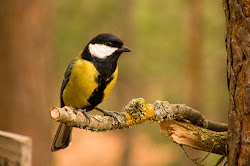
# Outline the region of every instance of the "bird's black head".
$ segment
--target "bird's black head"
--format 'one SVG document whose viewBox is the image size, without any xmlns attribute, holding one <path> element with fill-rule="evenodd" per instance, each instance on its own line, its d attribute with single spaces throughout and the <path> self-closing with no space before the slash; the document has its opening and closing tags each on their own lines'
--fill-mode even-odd
<svg viewBox="0 0 250 166">
<path fill-rule="evenodd" d="M 119 38 L 112 34 L 107 33 L 103 33 L 98 35 L 89 42 L 85 48 L 82 54 L 82 58 L 89 61 L 93 63 L 101 75 L 105 77 L 109 77 L 115 70 L 117 65 L 117 61 L 120 55 L 124 52 L 130 52 L 131 50 L 127 47 L 123 46 L 123 43 Z"/>
<path fill-rule="evenodd" d="M 98 35 L 89 42 L 85 49 L 85 51 L 87 50 L 90 54 L 92 59 L 109 59 L 111 58 L 118 59 L 121 53 L 126 52 L 130 52 L 131 50 L 123 45 L 123 43 L 119 38 L 112 34 L 107 33 L 103 33 Z"/>
<path fill-rule="evenodd" d="M 92 44 L 103 44 L 107 46 L 113 47 L 120 48 L 123 46 L 123 43 L 119 38 L 112 34 L 107 33 L 103 33 L 98 35 L 89 42 Z"/>
</svg>

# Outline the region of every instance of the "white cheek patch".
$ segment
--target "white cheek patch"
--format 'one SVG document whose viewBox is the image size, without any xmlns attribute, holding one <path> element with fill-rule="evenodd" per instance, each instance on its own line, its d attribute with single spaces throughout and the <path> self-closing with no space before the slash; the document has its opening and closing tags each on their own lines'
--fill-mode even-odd
<svg viewBox="0 0 250 166">
<path fill-rule="evenodd" d="M 101 59 L 105 59 L 107 57 L 111 55 L 117 50 L 118 50 L 118 48 L 107 46 L 103 44 L 89 44 L 89 51 L 91 54 L 91 55 Z"/>
</svg>

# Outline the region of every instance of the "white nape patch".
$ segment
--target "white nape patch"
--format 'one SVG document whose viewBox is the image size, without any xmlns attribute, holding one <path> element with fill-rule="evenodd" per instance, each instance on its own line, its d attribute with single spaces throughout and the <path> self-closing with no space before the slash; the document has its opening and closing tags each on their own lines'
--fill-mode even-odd
<svg viewBox="0 0 250 166">
<path fill-rule="evenodd" d="M 111 55 L 117 50 L 118 50 L 118 48 L 107 46 L 103 44 L 89 44 L 89 51 L 91 54 L 91 55 L 101 59 L 105 59 L 107 57 Z"/>
</svg>

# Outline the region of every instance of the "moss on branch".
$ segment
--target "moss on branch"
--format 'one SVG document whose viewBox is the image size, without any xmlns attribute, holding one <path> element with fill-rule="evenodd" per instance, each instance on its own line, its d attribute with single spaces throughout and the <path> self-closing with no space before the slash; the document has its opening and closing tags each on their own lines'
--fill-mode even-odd
<svg viewBox="0 0 250 166">
<path fill-rule="evenodd" d="M 141 98 L 137 98 L 130 101 L 128 105 L 123 108 L 121 112 L 116 112 L 117 120 L 112 117 L 108 116 L 95 115 L 95 116 L 90 115 L 90 121 L 85 117 L 83 113 L 74 108 L 68 107 L 66 106 L 62 108 L 55 107 L 51 108 L 51 116 L 54 121 L 66 123 L 67 125 L 83 129 L 94 131 L 102 131 L 118 129 L 127 129 L 142 123 L 148 120 L 152 123 L 156 121 L 160 123 L 161 132 L 172 139 L 177 143 L 187 145 L 199 149 L 206 151 L 211 151 L 212 153 L 225 154 L 225 149 L 227 134 L 227 125 L 222 123 L 214 122 L 207 120 L 202 116 L 200 112 L 182 104 L 170 104 L 166 101 L 157 101 L 153 104 L 145 103 L 145 100 Z M 186 139 L 182 138 L 186 137 Z"/>
</svg>

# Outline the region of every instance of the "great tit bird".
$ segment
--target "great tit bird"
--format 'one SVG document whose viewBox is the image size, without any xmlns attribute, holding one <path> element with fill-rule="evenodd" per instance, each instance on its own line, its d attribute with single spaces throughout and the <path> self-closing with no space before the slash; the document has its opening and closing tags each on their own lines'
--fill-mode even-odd
<svg viewBox="0 0 250 166">
<path fill-rule="evenodd" d="M 127 47 L 123 46 L 123 42 L 119 38 L 112 34 L 104 33 L 98 35 L 89 42 L 83 51 L 76 56 L 70 63 L 65 71 L 60 93 L 61 107 L 67 106 L 71 106 L 81 110 L 89 119 L 89 116 L 86 112 L 96 109 L 100 111 L 106 115 L 116 117 L 112 112 L 105 111 L 96 107 L 99 104 L 104 101 L 111 91 L 117 79 L 118 74 L 118 70 L 117 61 L 122 53 L 132 51 Z M 52 143 L 51 147 L 51 151 L 56 151 L 67 147 L 71 141 L 72 133 L 72 127 L 67 126 L 63 123 L 60 123 Z"/>
</svg>

